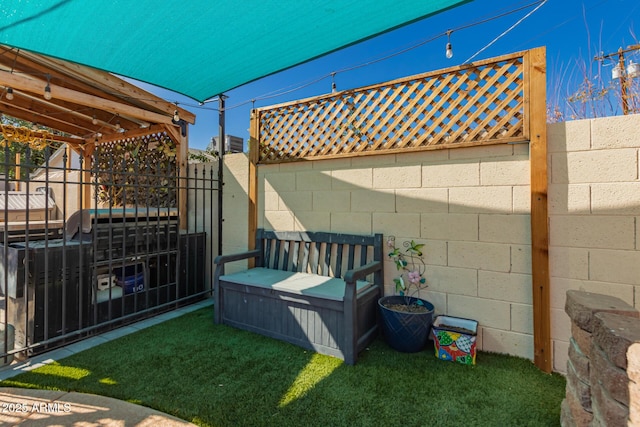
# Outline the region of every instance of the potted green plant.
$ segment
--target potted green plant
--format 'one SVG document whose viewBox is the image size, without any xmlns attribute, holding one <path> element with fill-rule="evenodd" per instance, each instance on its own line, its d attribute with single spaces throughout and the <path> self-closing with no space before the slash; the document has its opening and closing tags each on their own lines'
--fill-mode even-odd
<svg viewBox="0 0 640 427">
<path fill-rule="evenodd" d="M 388 255 L 394 262 L 400 274 L 394 280 L 397 295 L 381 297 L 378 301 L 382 323 L 382 328 L 385 340 L 392 348 L 402 352 L 414 352 L 421 351 L 426 345 L 433 320 L 434 306 L 429 301 L 416 297 L 415 294 L 428 286 L 424 277 L 426 266 L 424 261 L 422 249 L 425 245 L 417 243 L 413 240 L 403 242 L 403 249 L 396 247 L 395 236 L 389 236 L 386 243 L 390 251 Z"/>
</svg>

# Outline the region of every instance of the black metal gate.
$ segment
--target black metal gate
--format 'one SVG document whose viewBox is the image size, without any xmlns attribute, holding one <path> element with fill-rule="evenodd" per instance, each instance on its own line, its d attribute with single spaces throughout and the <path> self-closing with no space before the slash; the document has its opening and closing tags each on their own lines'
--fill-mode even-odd
<svg viewBox="0 0 640 427">
<path fill-rule="evenodd" d="M 0 180 L 0 227 L 4 233 L 0 241 L 0 365 L 118 326 L 205 298 L 211 292 L 210 273 L 214 252 L 212 234 L 218 230 L 218 162 L 178 165 L 175 144 L 163 133 L 98 145 L 88 163 L 82 155 L 75 154 L 66 146 L 56 151 L 49 147 L 43 150 L 43 167 L 36 168 L 35 154 L 29 148 L 18 162 L 7 144 L 4 148 L 4 176 Z"/>
</svg>

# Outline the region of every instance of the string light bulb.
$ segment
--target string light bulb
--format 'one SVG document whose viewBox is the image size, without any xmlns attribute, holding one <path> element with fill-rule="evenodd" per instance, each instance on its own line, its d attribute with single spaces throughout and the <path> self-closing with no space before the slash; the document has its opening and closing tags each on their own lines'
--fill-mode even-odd
<svg viewBox="0 0 640 427">
<path fill-rule="evenodd" d="M 335 82 L 335 72 L 332 72 L 331 74 L 332 82 L 331 87 L 332 89 L 332 93 L 336 93 L 337 91 L 337 86 Z"/>
<path fill-rule="evenodd" d="M 173 121 L 175 122 L 179 122 L 180 120 L 179 113 L 177 109 L 174 112 L 173 117 Z"/>
<path fill-rule="evenodd" d="M 14 95 L 13 90 L 11 87 L 8 87 L 6 93 L 5 98 L 10 101 L 14 99 Z"/>
<path fill-rule="evenodd" d="M 49 84 L 48 82 L 44 90 L 44 99 L 49 100 L 53 99 L 52 98 L 51 89 Z"/>
<path fill-rule="evenodd" d="M 116 130 L 120 130 L 121 126 L 119 118 L 116 120 L 115 126 Z M 119 117 L 119 115 L 117 116 Z"/>
<path fill-rule="evenodd" d="M 92 119 L 92 123 L 93 125 L 97 125 L 98 123 L 98 121 L 95 115 L 93 115 Z"/>
<path fill-rule="evenodd" d="M 446 33 L 447 37 L 447 41 L 445 55 L 447 59 L 451 59 L 453 56 L 452 44 L 451 44 L 450 40 L 450 36 L 452 32 L 453 31 L 449 30 Z"/>
</svg>

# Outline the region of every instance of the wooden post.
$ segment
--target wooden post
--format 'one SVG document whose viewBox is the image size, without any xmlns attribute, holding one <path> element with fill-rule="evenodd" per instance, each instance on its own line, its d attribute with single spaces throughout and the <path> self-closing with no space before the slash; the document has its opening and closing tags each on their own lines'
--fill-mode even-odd
<svg viewBox="0 0 640 427">
<path fill-rule="evenodd" d="M 92 193 L 91 173 L 92 163 L 92 155 L 93 149 L 87 150 L 85 148 L 85 152 L 82 154 L 84 158 L 83 163 L 83 169 L 81 172 L 83 175 L 82 181 L 83 185 L 82 192 L 83 190 L 82 205 L 83 203 L 82 209 L 91 209 L 93 200 Z"/>
<path fill-rule="evenodd" d="M 20 153 L 16 153 L 15 158 L 15 165 L 16 163 L 15 170 L 15 187 L 16 191 L 20 191 L 20 186 L 21 182 L 20 180 L 21 168 L 20 163 L 21 165 L 21 155 Z"/>
<path fill-rule="evenodd" d="M 186 179 L 187 175 L 188 161 L 188 128 L 185 124 L 185 136 L 180 131 L 180 139 L 176 148 L 177 162 L 179 170 L 178 187 L 178 196 L 179 204 L 178 208 L 179 212 L 179 228 L 182 232 L 188 229 L 188 186 L 189 184 Z M 184 183 L 179 181 L 184 180 Z"/>
<path fill-rule="evenodd" d="M 251 250 L 255 249 L 256 236 L 258 225 L 258 188 L 257 165 L 259 158 L 259 120 L 257 110 L 253 109 L 251 113 L 249 147 L 249 187 L 248 196 L 249 200 L 248 211 L 248 249 Z M 255 267 L 255 259 L 249 259 L 249 268 Z"/>
<path fill-rule="evenodd" d="M 525 72 L 525 114 L 528 118 L 529 127 L 531 183 L 531 233 L 533 310 L 534 332 L 534 362 L 537 367 L 547 373 L 552 372 L 552 359 L 550 325 L 550 284 L 548 251 L 549 239 L 547 203 L 548 180 L 547 175 L 547 135 L 546 112 L 546 54 L 545 47 L 529 50 L 524 56 Z"/>
</svg>

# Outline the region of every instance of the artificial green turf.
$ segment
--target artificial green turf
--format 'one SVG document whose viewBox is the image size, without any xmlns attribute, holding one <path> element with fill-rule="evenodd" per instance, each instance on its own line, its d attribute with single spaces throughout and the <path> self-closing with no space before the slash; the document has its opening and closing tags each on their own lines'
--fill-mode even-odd
<svg viewBox="0 0 640 427">
<path fill-rule="evenodd" d="M 1 382 L 0 386 L 58 389 L 100 394 L 148 406 L 203 426 L 411 426 L 559 426 L 560 404 L 565 392 L 565 381 L 563 376 L 543 374 L 528 360 L 502 355 L 480 352 L 475 367 L 437 360 L 431 351 L 409 354 L 395 352 L 379 339 L 361 354 L 357 366 L 344 365 L 339 359 L 316 354 L 286 343 L 212 323 L 212 308 L 205 308 L 82 352 L 57 362 Z"/>
</svg>

